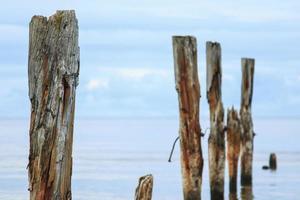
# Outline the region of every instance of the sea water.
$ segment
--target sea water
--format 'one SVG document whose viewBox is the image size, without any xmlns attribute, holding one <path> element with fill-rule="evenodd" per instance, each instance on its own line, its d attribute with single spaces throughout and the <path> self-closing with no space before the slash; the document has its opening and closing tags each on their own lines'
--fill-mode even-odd
<svg viewBox="0 0 300 200">
<path fill-rule="evenodd" d="M 151 173 L 154 177 L 153 200 L 183 200 L 179 154 L 179 144 L 176 145 L 171 164 L 167 161 L 172 145 L 178 134 L 178 119 L 77 119 L 75 123 L 73 153 L 72 197 L 76 200 L 125 200 L 134 199 L 134 193 L 139 177 Z M 263 200 L 277 199 L 286 200 L 296 200 L 300 198 L 300 119 L 255 119 L 254 124 L 254 129 L 256 133 L 254 140 L 253 183 L 253 193 L 254 199 Z M 27 170 L 29 146 L 29 120 L 0 120 L 0 200 L 22 200 L 29 199 Z M 202 199 L 209 199 L 209 192 L 207 143 L 208 133 L 202 139 L 202 145 L 204 160 L 202 191 Z M 277 171 L 262 170 L 262 166 L 268 164 L 269 154 L 275 152 L 277 156 L 278 167 Z M 228 199 L 228 169 L 226 165 L 225 182 L 225 198 Z M 201 126 L 204 131 L 208 126 L 208 120 L 201 120 Z M 240 199 L 240 186 L 237 193 Z"/>
</svg>

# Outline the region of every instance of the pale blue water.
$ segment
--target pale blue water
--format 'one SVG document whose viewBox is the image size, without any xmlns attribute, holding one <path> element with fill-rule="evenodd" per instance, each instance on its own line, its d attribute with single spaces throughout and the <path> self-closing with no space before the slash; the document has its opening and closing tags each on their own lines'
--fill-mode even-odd
<svg viewBox="0 0 300 200">
<path fill-rule="evenodd" d="M 177 143 L 172 163 L 167 162 L 171 146 L 178 133 L 178 123 L 176 119 L 167 119 L 111 120 L 101 120 L 76 120 L 76 126 L 74 136 L 74 158 L 72 187 L 73 191 L 73 199 L 102 200 L 121 200 L 133 199 L 135 187 L 140 176 L 150 173 L 154 175 L 154 183 L 153 200 L 178 200 L 182 199 L 181 179 L 179 159 L 179 147 Z M 253 196 L 259 200 L 267 200 L 271 199 L 292 200 L 300 199 L 300 119 L 261 119 L 254 121 L 257 134 L 255 138 L 254 169 L 253 173 L 254 179 Z M 28 199 L 27 182 L 27 172 L 26 168 L 28 153 L 28 120 L 0 120 L 0 199 L 11 200 L 19 200 Z M 202 142 L 205 162 L 203 175 L 202 198 L 209 199 L 209 191 L 207 161 L 207 135 Z M 276 172 L 265 171 L 261 169 L 262 165 L 267 164 L 270 152 L 276 152 L 278 159 L 278 168 Z M 226 199 L 228 199 L 228 179 L 226 173 Z M 208 126 L 205 120 L 202 124 L 203 129 Z"/>
</svg>

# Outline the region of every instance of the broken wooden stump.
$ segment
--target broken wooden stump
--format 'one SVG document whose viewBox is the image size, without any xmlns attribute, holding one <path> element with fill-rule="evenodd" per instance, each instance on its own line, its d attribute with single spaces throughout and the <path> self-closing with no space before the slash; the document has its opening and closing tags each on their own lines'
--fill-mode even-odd
<svg viewBox="0 0 300 200">
<path fill-rule="evenodd" d="M 240 113 L 242 132 L 241 161 L 241 186 L 252 186 L 252 172 L 253 150 L 253 138 L 254 134 L 251 110 L 253 90 L 254 67 L 255 61 L 254 59 L 246 58 L 242 58 L 241 62 L 242 66 L 242 77 L 241 100 L 241 104 Z"/>
<path fill-rule="evenodd" d="M 67 200 L 71 199 L 72 152 L 75 100 L 76 85 L 78 85 L 79 67 L 78 25 L 74 11 L 57 11 L 54 15 L 49 17 L 37 16 L 32 17 L 29 29 L 29 60 L 28 65 L 29 87 L 29 96 L 31 103 L 31 117 L 29 134 L 30 136 L 30 147 L 28 168 L 30 200 L 41 200 L 56 199 Z"/>
<path fill-rule="evenodd" d="M 275 153 L 271 153 L 269 159 L 269 168 L 272 170 L 276 170 L 277 168 L 277 161 L 276 154 Z"/>
<path fill-rule="evenodd" d="M 202 172 L 203 168 L 203 161 L 201 145 L 201 130 L 199 122 L 199 113 L 200 87 L 198 78 L 197 59 L 197 47 L 196 38 L 191 36 L 173 36 L 173 46 L 174 64 L 176 88 L 178 95 L 180 118 L 180 126 L 179 130 L 181 153 L 181 166 L 183 185 L 184 200 L 200 200 L 201 198 Z"/>
<path fill-rule="evenodd" d="M 208 141 L 209 167 L 210 187 L 211 199 L 216 200 L 220 200 L 224 199 L 224 179 L 225 157 L 225 153 L 224 126 L 223 122 L 224 118 L 224 113 L 221 96 L 222 96 L 221 88 L 222 80 L 221 57 L 221 47 L 219 43 L 215 42 L 207 42 L 206 45 L 207 86 L 207 99 L 209 104 L 210 114 L 210 133 Z"/>
<path fill-rule="evenodd" d="M 227 156 L 229 172 L 229 192 L 233 194 L 237 194 L 237 181 L 238 167 L 238 163 L 240 152 L 240 143 L 241 131 L 240 122 L 238 114 L 238 113 L 233 107 L 230 109 L 228 109 L 227 114 Z"/>
<path fill-rule="evenodd" d="M 135 192 L 135 200 L 150 200 L 152 199 L 153 181 L 153 176 L 150 174 L 139 178 L 139 182 Z"/>
</svg>

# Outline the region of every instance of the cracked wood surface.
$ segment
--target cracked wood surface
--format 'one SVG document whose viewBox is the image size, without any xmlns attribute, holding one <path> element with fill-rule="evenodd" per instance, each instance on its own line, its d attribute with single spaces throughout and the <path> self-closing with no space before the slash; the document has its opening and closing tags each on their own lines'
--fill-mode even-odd
<svg viewBox="0 0 300 200">
<path fill-rule="evenodd" d="M 221 97 L 222 95 L 221 88 L 222 80 L 221 57 L 221 47 L 219 43 L 215 42 L 207 42 L 206 45 L 207 81 L 207 99 L 209 104 L 210 114 L 210 133 L 208 141 L 209 167 L 210 187 L 211 195 L 211 199 L 218 200 L 224 199 L 224 178 L 225 156 L 224 124 L 224 113 L 222 101 Z"/>
<path fill-rule="evenodd" d="M 74 113 L 75 105 L 75 91 L 78 84 L 79 66 L 78 25 L 74 11 L 58 11 L 50 17 L 36 16 L 32 17 L 29 27 L 29 58 L 28 65 L 29 87 L 29 96 L 31 104 L 31 117 L 29 134 L 30 136 L 30 147 L 28 168 L 30 200 L 47 200 L 54 199 L 60 200 L 71 199 L 72 150 Z"/>
<path fill-rule="evenodd" d="M 176 89 L 178 93 L 180 120 L 180 125 L 179 129 L 181 153 L 181 166 L 183 185 L 184 200 L 201 200 L 202 173 L 203 169 L 203 161 L 201 145 L 201 130 L 199 120 L 199 118 L 200 84 L 199 86 L 197 63 L 197 47 L 196 38 L 191 36 L 173 36 L 173 47 L 174 65 Z"/>
<path fill-rule="evenodd" d="M 150 200 L 152 199 L 153 181 L 153 177 L 150 173 L 150 175 L 145 175 L 147 176 L 140 177 L 138 185 L 135 192 L 135 200 Z"/>
<path fill-rule="evenodd" d="M 241 98 L 241 102 L 240 115 L 242 128 L 242 132 L 241 161 L 241 186 L 252 186 L 252 172 L 253 150 L 253 135 L 254 137 L 251 109 L 253 89 L 253 84 L 254 68 L 255 60 L 248 58 L 242 58 L 241 62 L 242 66 L 242 77 Z"/>
<path fill-rule="evenodd" d="M 237 182 L 238 166 L 238 162 L 240 153 L 241 137 L 241 129 L 240 120 L 238 114 L 238 113 L 233 107 L 230 109 L 228 109 L 227 114 L 227 157 L 229 173 L 229 192 L 232 194 L 237 194 Z"/>
</svg>

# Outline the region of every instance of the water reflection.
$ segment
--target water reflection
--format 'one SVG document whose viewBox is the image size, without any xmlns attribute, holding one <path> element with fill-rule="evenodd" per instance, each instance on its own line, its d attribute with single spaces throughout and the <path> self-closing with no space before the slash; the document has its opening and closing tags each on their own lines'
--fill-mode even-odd
<svg viewBox="0 0 300 200">
<path fill-rule="evenodd" d="M 253 194 L 252 187 L 248 187 L 244 186 L 246 187 L 241 187 L 241 200 L 253 200 L 254 198 Z"/>
<path fill-rule="evenodd" d="M 229 196 L 229 200 L 238 200 L 238 197 L 236 193 L 230 193 Z"/>
<path fill-rule="evenodd" d="M 252 200 L 254 199 L 252 187 L 241 187 L 241 191 L 240 198 L 238 196 L 236 192 L 231 192 L 229 195 L 229 200 Z"/>
</svg>

